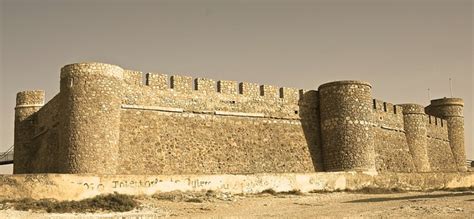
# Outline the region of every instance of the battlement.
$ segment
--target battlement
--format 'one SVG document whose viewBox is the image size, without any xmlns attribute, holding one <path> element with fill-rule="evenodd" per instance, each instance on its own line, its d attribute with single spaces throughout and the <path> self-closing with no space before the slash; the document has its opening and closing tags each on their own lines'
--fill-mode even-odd
<svg viewBox="0 0 474 219">
<path fill-rule="evenodd" d="M 224 80 L 216 80 L 205 78 L 194 78 L 189 76 L 177 75 L 168 76 L 167 74 L 157 73 L 144 73 L 139 71 L 129 70 L 125 70 L 123 74 L 123 79 L 126 84 L 130 86 L 147 87 L 154 89 L 172 91 L 182 93 L 190 93 L 197 92 L 210 95 L 224 94 L 225 95 L 240 95 L 243 97 L 260 97 L 264 99 L 270 99 L 279 100 L 296 103 L 302 96 L 306 92 L 301 89 L 285 87 L 281 87 L 272 85 L 260 85 L 256 83 L 248 82 L 240 82 Z"/>
<path fill-rule="evenodd" d="M 431 105 L 434 106 L 449 105 L 453 105 L 464 106 L 464 102 L 462 98 L 445 98 L 447 97 L 439 99 L 431 100 Z"/>
<path fill-rule="evenodd" d="M 376 99 L 373 99 L 373 108 L 374 112 L 383 112 L 397 114 L 402 114 L 403 110 L 403 106 L 401 105 L 396 105 L 392 103 Z"/>
<path fill-rule="evenodd" d="M 421 105 L 417 104 L 402 104 L 398 106 L 401 106 L 403 110 L 403 114 L 407 115 L 412 114 L 418 114 L 425 115 L 425 107 Z"/>
<path fill-rule="evenodd" d="M 445 127 L 447 126 L 447 121 L 438 117 L 429 115 L 428 118 L 428 124 L 432 126 Z"/>
<path fill-rule="evenodd" d="M 42 90 L 32 90 L 30 91 L 26 91 L 18 92 L 16 98 L 16 107 L 34 107 L 43 106 L 44 104 L 45 96 L 45 92 Z"/>
</svg>

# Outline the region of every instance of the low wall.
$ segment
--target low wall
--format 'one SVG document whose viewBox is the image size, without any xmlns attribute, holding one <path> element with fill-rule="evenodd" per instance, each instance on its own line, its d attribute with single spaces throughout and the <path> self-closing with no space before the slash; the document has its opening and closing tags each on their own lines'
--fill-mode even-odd
<svg viewBox="0 0 474 219">
<path fill-rule="evenodd" d="M 278 192 L 283 191 L 299 190 L 303 192 L 316 191 L 355 190 L 368 187 L 390 189 L 396 188 L 407 190 L 423 190 L 449 188 L 470 187 L 474 186 L 474 172 L 452 173 L 394 173 L 378 175 L 352 172 L 327 172 L 323 173 L 310 173 L 300 174 L 296 173 L 276 174 L 228 175 L 100 175 L 32 174 L 0 175 L 0 199 L 7 199 L 30 198 L 36 199 L 49 198 L 61 200 L 78 200 L 102 194 L 117 192 L 122 194 L 139 195 L 150 195 L 161 192 L 178 191 L 200 191 L 211 190 L 232 193 L 258 193 L 267 189 L 272 189 Z"/>
</svg>

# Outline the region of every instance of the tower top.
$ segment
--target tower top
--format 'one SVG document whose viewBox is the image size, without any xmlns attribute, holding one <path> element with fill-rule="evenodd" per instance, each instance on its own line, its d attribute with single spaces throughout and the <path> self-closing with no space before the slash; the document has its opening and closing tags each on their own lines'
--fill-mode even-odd
<svg viewBox="0 0 474 219">
<path fill-rule="evenodd" d="M 446 98 L 434 99 L 436 100 L 431 100 L 431 106 L 438 106 L 453 105 L 464 106 L 464 102 L 462 98 L 448 98 L 444 97 Z"/>
</svg>

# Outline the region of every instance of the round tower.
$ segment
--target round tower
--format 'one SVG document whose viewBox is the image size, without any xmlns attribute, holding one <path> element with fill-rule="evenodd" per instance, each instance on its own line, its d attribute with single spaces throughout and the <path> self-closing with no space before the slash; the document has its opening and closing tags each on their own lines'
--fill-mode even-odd
<svg viewBox="0 0 474 219">
<path fill-rule="evenodd" d="M 61 113 L 63 125 L 60 135 L 60 143 L 63 151 L 61 151 L 64 167 L 58 172 L 74 173 L 114 174 L 117 168 L 120 118 L 120 114 L 123 85 L 123 69 L 118 66 L 100 63 L 80 63 L 64 66 L 61 71 L 60 93 L 62 100 Z"/>
<path fill-rule="evenodd" d="M 35 124 L 34 115 L 44 104 L 45 96 L 45 92 L 41 90 L 35 90 L 31 91 L 24 91 L 17 93 L 16 99 L 15 116 L 14 143 L 14 163 L 13 172 L 16 174 L 25 173 L 29 173 L 30 169 L 29 169 L 28 165 L 30 161 L 31 153 L 31 148 L 30 141 L 34 134 L 35 128 Z"/>
<path fill-rule="evenodd" d="M 428 118 L 425 112 L 424 106 L 416 104 L 402 104 L 403 111 L 403 115 L 405 134 L 407 141 L 417 172 L 430 172 L 430 165 L 428 155 L 428 148 L 427 129 L 426 125 L 428 121 Z"/>
<path fill-rule="evenodd" d="M 367 171 L 372 172 L 376 171 L 375 166 L 374 136 L 373 129 L 373 118 L 372 105 L 371 86 L 369 83 L 358 81 L 339 81 L 321 85 L 319 89 L 322 142 L 323 160 L 326 171 Z"/>
<path fill-rule="evenodd" d="M 430 115 L 436 116 L 446 120 L 448 124 L 448 138 L 450 142 L 450 146 L 452 151 L 459 171 L 466 171 L 467 167 L 465 163 L 466 161 L 464 137 L 464 118 L 463 111 L 464 103 L 463 99 L 459 98 L 444 98 L 440 99 L 432 100 L 430 105 L 425 108 L 425 112 Z"/>
</svg>

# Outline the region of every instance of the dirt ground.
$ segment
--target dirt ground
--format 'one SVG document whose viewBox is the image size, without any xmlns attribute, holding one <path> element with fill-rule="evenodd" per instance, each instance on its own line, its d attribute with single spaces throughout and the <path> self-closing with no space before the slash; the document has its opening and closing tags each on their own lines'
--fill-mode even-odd
<svg viewBox="0 0 474 219">
<path fill-rule="evenodd" d="M 130 218 L 181 217 L 220 218 L 224 217 L 237 218 L 273 217 L 300 218 L 331 217 L 339 218 L 344 217 L 381 217 L 385 218 L 412 217 L 435 218 L 474 218 L 474 191 L 451 192 L 443 191 L 435 192 L 413 192 L 382 194 L 369 194 L 338 192 L 332 193 L 319 193 L 271 194 L 267 193 L 255 195 L 237 196 L 226 194 L 172 194 L 156 195 L 152 197 L 135 197 L 141 207 L 133 211 L 121 213 L 86 213 L 50 214 L 43 212 L 17 211 L 7 207 L 0 211 L 0 218 L 116 218 Z"/>
</svg>

